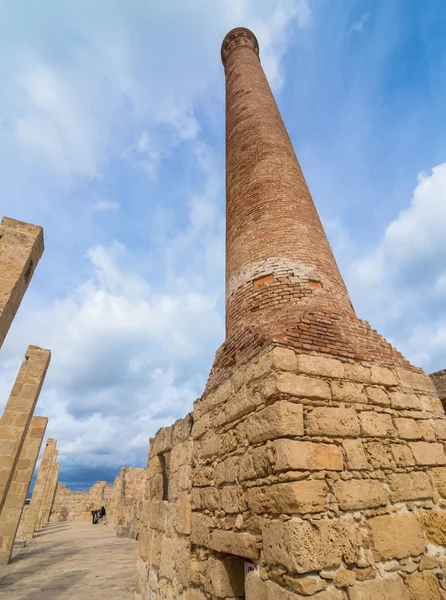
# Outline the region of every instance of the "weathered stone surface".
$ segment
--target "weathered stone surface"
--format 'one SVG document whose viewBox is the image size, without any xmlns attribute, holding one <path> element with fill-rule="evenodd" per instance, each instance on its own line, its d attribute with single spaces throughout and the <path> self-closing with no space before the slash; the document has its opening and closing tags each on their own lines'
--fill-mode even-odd
<svg viewBox="0 0 446 600">
<path fill-rule="evenodd" d="M 355 584 L 356 579 L 356 575 L 353 570 L 343 569 L 341 568 L 336 574 L 332 582 L 338 587 L 349 587 Z"/>
<path fill-rule="evenodd" d="M 349 439 L 343 441 L 342 444 L 346 457 L 347 467 L 352 470 L 359 470 L 366 469 L 370 468 L 370 467 L 362 442 L 359 440 L 353 440 Z"/>
<path fill-rule="evenodd" d="M 249 533 L 235 533 L 231 531 L 214 530 L 211 535 L 209 543 L 209 547 L 219 552 L 226 553 L 255 560 L 259 557 L 259 551 L 257 544 L 256 536 Z"/>
<path fill-rule="evenodd" d="M 293 589 L 296 593 L 301 594 L 305 596 L 312 596 L 318 592 L 323 590 L 327 587 L 328 583 L 319 577 L 312 576 L 296 578 L 285 575 L 284 579 L 287 585 Z"/>
<path fill-rule="evenodd" d="M 394 391 L 389 394 L 392 407 L 398 409 L 407 409 L 422 410 L 422 404 L 420 399 L 414 394 L 401 392 L 402 391 Z"/>
<path fill-rule="evenodd" d="M 227 513 L 239 513 L 244 511 L 247 507 L 245 498 L 242 490 L 240 486 L 234 485 L 236 486 L 226 486 L 222 488 L 221 493 L 221 506 L 223 510 Z"/>
<path fill-rule="evenodd" d="M 423 526 L 427 539 L 433 543 L 442 546 L 446 546 L 446 510 L 430 510 L 421 512 Z"/>
<path fill-rule="evenodd" d="M 275 382 L 278 394 L 279 393 L 289 394 L 297 397 L 301 397 L 317 399 L 323 399 L 327 400 L 331 398 L 330 386 L 325 381 L 315 378 L 309 377 L 305 375 L 298 375 L 291 373 L 279 373 L 276 377 Z"/>
<path fill-rule="evenodd" d="M 391 417 L 389 414 L 375 412 L 373 411 L 368 411 L 359 413 L 363 435 L 375 437 L 386 437 L 390 436 L 394 433 L 394 429 Z"/>
<path fill-rule="evenodd" d="M 314 409 L 306 416 L 305 423 L 307 434 L 312 435 L 347 436 L 356 436 L 360 434 L 360 429 L 358 419 L 354 410 L 346 408 L 334 408 L 324 407 Z"/>
<path fill-rule="evenodd" d="M 261 446 L 250 451 L 241 457 L 238 476 L 243 481 L 245 480 L 259 478 L 267 476 L 272 470 L 272 466 L 270 461 L 268 448 L 265 446 Z"/>
<path fill-rule="evenodd" d="M 269 581 L 266 583 L 267 593 L 267 600 L 301 600 L 306 598 L 306 596 L 296 595 L 295 593 L 287 590 L 273 581 Z M 334 590 L 328 590 L 317 593 L 310 597 L 314 600 L 345 600 L 345 595 L 339 590 L 332 589 Z M 246 600 L 250 600 L 248 596 Z"/>
<path fill-rule="evenodd" d="M 219 559 L 212 557 L 206 563 L 204 583 L 205 590 L 221 598 L 242 596 L 244 592 L 244 562 L 237 558 L 231 557 L 223 559 Z"/>
<path fill-rule="evenodd" d="M 394 576 L 381 579 L 377 579 L 356 583 L 348 592 L 349 596 L 349 600 L 412 600 L 410 595 L 402 580 L 399 576 Z"/>
<path fill-rule="evenodd" d="M 404 558 L 410 555 L 417 555 L 423 552 L 425 548 L 426 542 L 419 519 L 412 513 L 399 513 L 390 515 L 380 516 L 373 518 L 368 521 L 372 534 L 374 546 L 377 554 L 381 560 L 399 559 Z"/>
<path fill-rule="evenodd" d="M 191 516 L 191 534 L 190 538 L 192 543 L 201 546 L 209 546 L 210 533 L 212 526 L 212 519 L 204 514 L 198 513 L 193 512 Z"/>
<path fill-rule="evenodd" d="M 388 502 L 388 494 L 385 488 L 381 482 L 374 480 L 364 480 L 339 481 L 334 484 L 333 489 L 337 501 L 342 510 L 355 510 L 363 508 L 374 508 L 380 506 L 385 506 Z"/>
<path fill-rule="evenodd" d="M 389 386 L 394 386 L 399 384 L 396 374 L 392 370 L 376 365 L 371 365 L 371 379 L 372 383 L 380 385 Z"/>
<path fill-rule="evenodd" d="M 439 443 L 417 442 L 411 442 L 409 445 L 413 453 L 417 465 L 427 465 L 429 466 L 442 465 L 446 463 L 446 457 L 443 444 Z"/>
<path fill-rule="evenodd" d="M 248 418 L 246 425 L 246 434 L 250 443 L 255 443 L 287 436 L 298 436 L 303 435 L 304 431 L 303 420 L 303 409 L 302 405 L 285 402 L 278 402 L 271 406 L 267 407 Z"/>
<path fill-rule="evenodd" d="M 267 486 L 250 488 L 247 493 L 248 506 L 256 513 L 305 513 L 320 512 L 325 508 L 328 491 L 326 482 L 311 480 L 307 481 L 293 482 Z"/>
<path fill-rule="evenodd" d="M 247 574 L 245 581 L 245 592 L 246 600 L 268 600 L 268 592 L 266 582 L 262 581 L 258 573 L 252 571 Z"/>
<path fill-rule="evenodd" d="M 345 374 L 344 370 L 344 366 L 342 362 L 336 359 L 330 358 L 322 356 L 298 354 L 297 357 L 297 368 L 298 372 L 317 376 L 339 378 L 343 378 Z"/>
<path fill-rule="evenodd" d="M 273 442 L 274 460 L 274 470 L 279 471 L 296 469 L 311 470 L 342 470 L 343 466 L 343 460 L 342 451 L 340 447 L 333 444 L 317 444 L 309 442 L 304 442 L 286 439 L 281 439 Z"/>
<path fill-rule="evenodd" d="M 422 436 L 418 421 L 413 419 L 405 418 L 396 418 L 395 422 L 398 432 L 399 437 L 406 439 L 420 439 Z"/>
<path fill-rule="evenodd" d="M 440 592 L 440 588 L 438 580 L 434 573 L 428 572 L 424 572 L 422 573 L 415 573 L 407 577 L 405 583 L 409 591 L 411 600 L 441 600 Z"/>
<path fill-rule="evenodd" d="M 321 569 L 338 566 L 343 559 L 347 562 L 354 562 L 358 556 L 360 541 L 360 535 L 354 523 L 346 520 L 335 519 L 328 521 L 317 521 L 311 522 L 295 519 L 284 522 L 280 521 L 267 521 L 263 528 L 264 558 L 270 565 L 283 565 L 292 573 L 305 573 Z"/>
<path fill-rule="evenodd" d="M 331 387 L 334 400 L 355 403 L 362 403 L 364 404 L 368 402 L 368 399 L 364 392 L 364 386 L 360 384 L 353 383 L 344 381 L 340 382 L 333 381 L 331 384 Z"/>
<path fill-rule="evenodd" d="M 391 447 L 392 454 L 396 463 L 400 467 L 411 466 L 415 465 L 415 460 L 412 452 L 409 447 L 401 444 L 392 444 Z"/>
<path fill-rule="evenodd" d="M 446 468 L 433 468 L 432 471 L 438 492 L 444 498 L 446 498 Z"/>
<path fill-rule="evenodd" d="M 370 403 L 382 406 L 390 406 L 390 400 L 389 396 L 385 390 L 379 387 L 367 387 L 365 391 Z"/>
<path fill-rule="evenodd" d="M 413 472 L 412 473 L 406 474 L 399 473 L 389 475 L 389 482 L 392 500 L 395 502 L 406 500 L 413 500 L 426 498 L 431 498 L 433 492 L 429 477 L 425 472 Z"/>
</svg>

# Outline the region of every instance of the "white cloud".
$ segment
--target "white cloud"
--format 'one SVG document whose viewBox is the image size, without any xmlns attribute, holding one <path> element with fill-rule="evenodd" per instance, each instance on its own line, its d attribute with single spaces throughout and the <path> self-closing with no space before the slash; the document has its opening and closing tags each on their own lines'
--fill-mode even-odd
<svg viewBox="0 0 446 600">
<path fill-rule="evenodd" d="M 393 342 L 416 363 L 430 371 L 446 367 L 446 317 L 444 309 L 446 286 L 446 206 L 446 162 L 433 168 L 430 174 L 420 173 L 410 203 L 386 228 L 382 239 L 373 251 L 352 263 L 349 278 L 354 293 L 359 300 L 363 314 L 383 331 L 389 332 Z"/>
<path fill-rule="evenodd" d="M 110 201 L 104 200 L 106 199 L 101 199 L 94 203 L 91 208 L 93 210 L 98 212 L 115 211 L 119 210 L 120 206 L 118 202 Z"/>
<path fill-rule="evenodd" d="M 351 25 L 350 31 L 352 31 L 358 33 L 362 33 L 367 22 L 369 21 L 370 17 L 370 13 L 366 12 L 366 13 L 362 14 L 358 21 L 357 21 Z"/>
</svg>

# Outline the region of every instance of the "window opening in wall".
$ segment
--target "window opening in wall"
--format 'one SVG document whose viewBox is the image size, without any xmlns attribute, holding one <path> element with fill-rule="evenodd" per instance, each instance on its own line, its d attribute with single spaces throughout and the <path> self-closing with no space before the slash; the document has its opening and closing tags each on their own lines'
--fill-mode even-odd
<svg viewBox="0 0 446 600">
<path fill-rule="evenodd" d="M 169 499 L 169 490 L 170 468 L 170 451 L 160 456 L 161 462 L 163 482 L 163 495 L 162 499 L 168 501 Z"/>
<path fill-rule="evenodd" d="M 24 275 L 25 283 L 28 284 L 32 274 L 33 266 L 33 261 L 31 260 L 28 266 Z"/>
</svg>

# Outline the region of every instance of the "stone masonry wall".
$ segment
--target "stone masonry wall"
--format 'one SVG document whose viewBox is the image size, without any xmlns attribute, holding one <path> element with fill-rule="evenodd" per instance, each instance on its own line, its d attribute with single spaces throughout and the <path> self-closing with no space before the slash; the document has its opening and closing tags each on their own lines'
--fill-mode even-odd
<svg viewBox="0 0 446 600">
<path fill-rule="evenodd" d="M 314 600 L 429 600 L 445 598 L 446 545 L 446 417 L 430 378 L 419 372 L 344 359 L 333 359 L 317 353 L 305 354 L 278 346 L 268 348 L 212 393 L 195 402 L 191 435 L 174 441 L 175 426 L 159 431 L 150 447 L 147 494 L 144 506 L 137 579 L 137 598 L 200 600 L 243 598 L 250 600 L 295 600 L 309 596 Z M 244 561 L 251 563 L 251 571 L 245 580 Z M 167 500 L 161 482 L 170 481 Z"/>
<path fill-rule="evenodd" d="M 444 369 L 431 374 L 430 376 L 433 381 L 437 391 L 438 395 L 444 406 L 446 406 L 446 369 Z"/>
<path fill-rule="evenodd" d="M 91 511 L 100 509 L 104 505 L 107 512 L 111 502 L 111 490 L 109 485 L 104 481 L 98 481 L 87 491 L 73 492 L 62 483 L 58 482 L 49 522 L 54 522 L 84 520 L 91 520 Z"/>
<path fill-rule="evenodd" d="M 115 526 L 119 537 L 125 537 L 138 540 L 140 532 L 140 523 L 142 507 L 145 492 L 146 472 L 145 468 L 122 467 L 120 476 L 115 479 L 109 514 L 109 522 Z"/>
</svg>

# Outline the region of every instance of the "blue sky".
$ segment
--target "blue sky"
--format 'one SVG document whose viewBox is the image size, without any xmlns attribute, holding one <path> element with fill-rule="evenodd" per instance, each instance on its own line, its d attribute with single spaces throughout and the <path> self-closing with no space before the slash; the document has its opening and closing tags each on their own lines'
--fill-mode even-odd
<svg viewBox="0 0 446 600">
<path fill-rule="evenodd" d="M 59 439 L 62 481 L 77 490 L 88 486 L 98 479 L 112 480 L 122 465 L 145 465 L 149 435 L 191 410 L 193 400 L 201 394 L 216 350 L 224 337 L 224 75 L 219 54 L 222 37 L 234 26 L 249 26 L 259 38 L 262 61 L 359 316 L 366 319 L 416 364 L 430 372 L 446 367 L 446 142 L 446 44 L 444 37 L 446 6 L 439 0 L 422 3 L 412 0 L 213 0 L 119 2 L 114 0 L 68 3 L 0 0 L 0 168 L 3 214 L 44 226 L 46 250 L 1 352 L 0 375 L 0 409 L 6 400 L 28 344 L 51 348 L 53 358 L 36 413 L 50 417 L 47 435 Z"/>
</svg>

